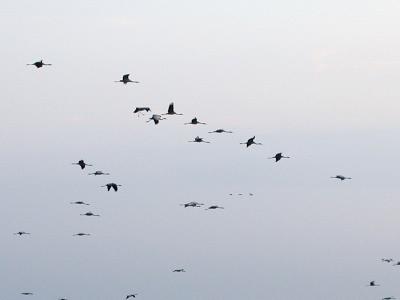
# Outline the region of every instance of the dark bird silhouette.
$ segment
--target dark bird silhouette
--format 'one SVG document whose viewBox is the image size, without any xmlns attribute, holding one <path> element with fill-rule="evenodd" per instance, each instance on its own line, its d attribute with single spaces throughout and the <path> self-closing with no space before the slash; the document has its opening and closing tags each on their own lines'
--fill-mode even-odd
<svg viewBox="0 0 400 300">
<path fill-rule="evenodd" d="M 392 297 L 385 297 L 381 299 L 383 300 L 392 300 L 397 298 L 390 296 Z"/>
<path fill-rule="evenodd" d="M 129 78 L 130 74 L 127 74 L 123 75 L 122 79 L 118 81 L 114 81 L 117 82 L 123 82 L 121 83 L 126 84 L 130 82 L 135 83 L 140 83 L 137 81 L 133 81 Z"/>
<path fill-rule="evenodd" d="M 72 236 L 89 236 L 92 234 L 84 233 L 77 233 Z"/>
<path fill-rule="evenodd" d="M 169 111 L 165 114 L 162 115 L 184 115 L 181 113 L 176 113 L 174 110 L 174 103 L 172 101 L 169 105 L 168 110 Z"/>
<path fill-rule="evenodd" d="M 350 177 L 346 177 L 342 175 L 338 175 L 334 176 L 331 176 L 331 178 L 340 179 L 342 181 L 348 179 L 353 179 Z"/>
<path fill-rule="evenodd" d="M 74 165 L 79 165 L 83 171 L 83 168 L 84 170 L 86 166 L 93 166 L 90 164 L 88 164 L 83 161 L 85 160 L 80 160 L 76 163 L 71 163 Z"/>
<path fill-rule="evenodd" d="M 246 147 L 248 147 L 254 144 L 255 145 L 262 145 L 261 143 L 257 143 L 253 140 L 255 140 L 255 136 L 254 136 L 251 138 L 247 140 L 249 141 L 242 143 L 239 144 L 246 144 Z"/>
<path fill-rule="evenodd" d="M 201 122 L 200 123 L 196 117 L 192 119 L 191 122 L 187 123 L 184 123 L 184 125 L 190 125 L 188 124 L 194 125 L 201 124 L 206 125 L 206 123 Z"/>
<path fill-rule="evenodd" d="M 107 190 L 110 191 L 111 187 L 116 193 L 118 190 L 118 186 L 123 186 L 115 183 L 109 183 L 100 187 L 107 187 Z"/>
<path fill-rule="evenodd" d="M 223 129 L 217 129 L 215 130 L 207 133 L 234 133 L 231 131 L 227 131 Z"/>
<path fill-rule="evenodd" d="M 179 272 L 177 273 L 182 272 L 187 272 L 183 269 L 176 269 L 172 271 L 175 272 Z"/>
<path fill-rule="evenodd" d="M 96 175 L 94 176 L 103 175 L 110 175 L 110 173 L 105 173 L 102 171 L 97 171 L 93 173 L 89 173 L 88 175 Z"/>
<path fill-rule="evenodd" d="M 249 193 L 249 196 L 253 196 L 254 194 L 253 193 Z"/>
<path fill-rule="evenodd" d="M 79 215 L 86 216 L 100 216 L 100 215 L 92 213 L 93 212 L 86 212 L 85 214 L 81 214 Z"/>
<path fill-rule="evenodd" d="M 186 207 L 184 208 L 191 207 L 200 207 L 205 204 L 201 203 L 200 203 L 193 201 L 192 202 L 184 203 L 185 204 L 181 204 L 179 205 Z"/>
<path fill-rule="evenodd" d="M 204 141 L 204 139 L 199 137 L 198 135 L 193 141 L 187 141 L 189 142 L 204 143 L 211 143 L 208 141 Z"/>
<path fill-rule="evenodd" d="M 126 296 L 126 299 L 133 298 L 137 298 L 135 297 L 139 294 L 136 293 L 134 294 L 130 294 Z"/>
<path fill-rule="evenodd" d="M 156 125 L 158 124 L 160 120 L 164 120 L 167 118 L 163 118 L 161 115 L 153 114 L 151 118 L 147 121 L 147 123 L 151 121 L 154 121 L 155 126 Z"/>
<path fill-rule="evenodd" d="M 133 112 L 133 113 L 137 113 L 138 115 L 138 116 L 145 111 L 148 112 L 152 110 L 148 107 L 136 107 L 134 111 Z"/>
<path fill-rule="evenodd" d="M 384 262 L 389 263 L 395 261 L 391 258 L 382 258 L 381 261 Z"/>
<path fill-rule="evenodd" d="M 289 158 L 291 157 L 283 156 L 282 153 L 277 153 L 275 156 L 271 157 L 268 158 L 271 159 L 275 159 L 276 163 L 277 162 L 283 158 Z"/>
<path fill-rule="evenodd" d="M 91 205 L 82 201 L 76 201 L 74 202 L 70 202 L 70 204 L 81 205 Z"/>
<path fill-rule="evenodd" d="M 53 64 L 49 64 L 43 63 L 43 60 L 39 60 L 41 61 L 38 61 L 34 63 L 30 64 L 26 64 L 28 65 L 32 65 L 36 67 L 37 68 L 42 68 L 44 66 L 50 66 Z"/>
<path fill-rule="evenodd" d="M 24 235 L 28 235 L 32 234 L 27 232 L 21 231 L 14 233 L 14 235 L 19 235 L 20 236 Z"/>
<path fill-rule="evenodd" d="M 220 209 L 224 209 L 224 207 L 221 207 L 217 205 L 211 205 L 213 206 L 209 206 L 206 210 Z"/>
<path fill-rule="evenodd" d="M 400 261 L 399 261 L 394 264 L 392 265 L 395 266 L 400 266 Z"/>
<path fill-rule="evenodd" d="M 371 286 L 372 287 L 377 286 L 381 286 L 374 281 L 372 281 L 370 282 L 369 283 L 367 286 Z"/>
<path fill-rule="evenodd" d="M 33 293 L 29 292 L 22 292 L 21 294 L 26 296 L 31 295 L 35 295 Z"/>
</svg>

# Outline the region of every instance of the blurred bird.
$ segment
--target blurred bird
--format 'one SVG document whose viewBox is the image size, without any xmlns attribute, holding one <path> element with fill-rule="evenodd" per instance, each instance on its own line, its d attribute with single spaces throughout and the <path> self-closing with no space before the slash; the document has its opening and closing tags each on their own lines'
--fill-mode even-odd
<svg viewBox="0 0 400 300">
<path fill-rule="evenodd" d="M 97 171 L 93 173 L 89 173 L 88 175 L 96 175 L 94 176 L 103 175 L 110 175 L 110 173 L 105 173 L 102 171 Z"/>
<path fill-rule="evenodd" d="M 219 129 L 215 130 L 207 133 L 234 133 L 231 131 L 227 131 L 223 129 Z"/>
<path fill-rule="evenodd" d="M 371 281 L 367 286 L 371 286 L 372 287 L 376 286 L 380 286 L 378 283 L 377 285 L 375 281 Z"/>
<path fill-rule="evenodd" d="M 80 214 L 80 215 L 85 216 L 100 216 L 100 215 L 92 213 L 93 212 L 88 212 L 84 214 Z"/>
<path fill-rule="evenodd" d="M 70 204 L 81 205 L 91 205 L 82 201 L 76 201 L 74 202 L 70 202 Z"/>
<path fill-rule="evenodd" d="M 381 299 L 383 300 L 392 300 L 397 298 L 390 296 L 392 297 L 385 297 Z"/>
<path fill-rule="evenodd" d="M 207 143 L 211 143 L 207 141 L 202 140 L 204 139 L 202 137 L 201 139 L 198 135 L 193 141 L 187 141 L 190 142 L 202 143 L 200 142 Z"/>
<path fill-rule="evenodd" d="M 147 123 L 153 120 L 155 125 L 157 125 L 158 124 L 160 120 L 164 120 L 167 119 L 162 117 L 162 116 L 155 114 L 153 114 L 151 118 L 147 121 Z"/>
<path fill-rule="evenodd" d="M 122 79 L 118 81 L 114 81 L 117 82 L 123 82 L 121 83 L 126 84 L 130 82 L 135 83 L 140 83 L 137 81 L 133 81 L 129 79 L 130 74 L 127 74 L 123 75 Z"/>
<path fill-rule="evenodd" d="M 83 171 L 83 168 L 84 170 L 86 166 L 93 166 L 90 164 L 88 164 L 83 161 L 85 160 L 80 160 L 76 163 L 71 163 L 74 165 L 79 165 Z"/>
<path fill-rule="evenodd" d="M 89 236 L 92 234 L 84 233 L 77 233 L 72 236 Z"/>
<path fill-rule="evenodd" d="M 191 207 L 200 207 L 205 204 L 201 203 L 200 203 L 193 201 L 194 202 L 183 203 L 185 204 L 181 204 L 179 205 L 186 207 L 184 208 Z"/>
<path fill-rule="evenodd" d="M 148 107 L 136 107 L 134 111 L 133 112 L 133 113 L 137 113 L 139 117 L 140 114 L 143 114 L 141 113 L 145 111 L 148 112 L 152 110 Z"/>
<path fill-rule="evenodd" d="M 22 231 L 20 231 L 13 234 L 16 235 L 20 235 L 18 236 L 26 235 L 30 235 L 30 233 Z"/>
<path fill-rule="evenodd" d="M 283 158 L 289 158 L 291 157 L 283 156 L 282 153 L 277 153 L 275 156 L 271 157 L 268 158 L 271 159 L 275 159 L 276 163 L 277 162 Z"/>
<path fill-rule="evenodd" d="M 130 294 L 126 296 L 126 299 L 133 298 L 137 298 L 135 297 L 139 294 L 136 293 L 134 294 Z"/>
<path fill-rule="evenodd" d="M 176 113 L 174 110 L 174 103 L 172 101 L 169 105 L 168 110 L 169 111 L 165 114 L 162 115 L 184 115 L 181 113 Z"/>
<path fill-rule="evenodd" d="M 224 209 L 224 207 L 221 207 L 217 205 L 213 205 L 209 207 L 205 210 L 221 209 Z"/>
<path fill-rule="evenodd" d="M 33 65 L 37 67 L 38 68 L 40 68 L 44 66 L 50 66 L 53 64 L 49 64 L 43 63 L 43 60 L 41 60 L 34 63 L 30 64 L 26 64 L 28 65 Z"/>
<path fill-rule="evenodd" d="M 172 271 L 174 272 L 187 272 L 183 269 L 176 269 L 174 270 Z"/>
<path fill-rule="evenodd" d="M 249 141 L 242 143 L 239 144 L 246 144 L 246 147 L 248 147 L 254 144 L 255 145 L 262 145 L 261 143 L 257 143 L 253 140 L 255 140 L 255 136 L 254 136 L 251 138 L 247 140 Z"/>
<path fill-rule="evenodd" d="M 26 296 L 31 295 L 35 295 L 33 293 L 29 292 L 22 292 L 21 294 Z"/>
<path fill-rule="evenodd" d="M 392 265 L 395 266 L 400 266 L 400 261 L 399 261 L 394 264 Z"/>
<path fill-rule="evenodd" d="M 391 258 L 382 258 L 381 261 L 384 262 L 389 263 L 395 261 Z"/>
<path fill-rule="evenodd" d="M 114 189 L 115 192 L 119 191 L 118 190 L 118 186 L 123 186 L 115 183 L 109 183 L 100 187 L 107 187 L 107 189 L 109 192 L 111 188 Z"/>
<path fill-rule="evenodd" d="M 184 125 L 190 125 L 188 124 L 194 125 L 201 124 L 206 125 L 206 123 L 201 122 L 200 123 L 196 117 L 192 119 L 191 122 L 187 123 L 184 123 Z"/>
<path fill-rule="evenodd" d="M 353 179 L 350 177 L 346 177 L 342 175 L 335 175 L 337 176 L 333 176 L 330 178 L 340 179 L 342 181 L 348 179 Z"/>
</svg>

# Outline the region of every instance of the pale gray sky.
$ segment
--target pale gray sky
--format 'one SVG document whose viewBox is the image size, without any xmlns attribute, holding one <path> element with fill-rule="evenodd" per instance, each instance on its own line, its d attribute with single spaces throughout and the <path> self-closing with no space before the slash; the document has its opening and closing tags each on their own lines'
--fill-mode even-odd
<svg viewBox="0 0 400 300">
<path fill-rule="evenodd" d="M 0 116 L 2 204 L 0 216 L 0 273 L 1 299 L 24 299 L 19 292 L 32 291 L 37 295 L 30 299 L 111 300 L 123 299 L 129 292 L 138 292 L 141 299 L 190 300 L 286 299 L 369 300 L 400 295 L 398 282 L 400 269 L 380 263 L 381 256 L 400 259 L 398 170 L 399 136 L 400 5 L 398 1 L 177 1 L 21 1 L 0 1 L 0 53 L 2 58 Z M 163 113 L 172 99 L 182 116 L 174 116 L 156 126 L 132 114 L 134 106 L 150 106 L 155 113 Z M 201 208 L 182 208 L 179 203 L 195 201 L 224 206 L 226 210 L 206 211 Z M 68 204 L 77 199 L 91 203 L 90 210 L 101 215 L 100 219 L 79 216 L 89 209 Z M 128 73 L 141 84 L 124 86 L 113 82 Z M 240 144 L 253 135 L 265 145 L 246 149 Z M 118 193 L 108 192 L 98 186 L 114 181 L 123 185 Z M 280 151 L 292 157 L 277 164 L 266 158 Z M 96 165 L 84 172 L 70 164 L 80 159 Z M 25 65 L 40 59 L 54 66 L 39 69 Z M 211 135 L 206 132 L 219 128 L 234 130 L 232 135 Z M 212 144 L 188 144 L 197 134 L 208 139 Z M 209 126 L 183 126 L 195 116 Z M 352 181 L 339 182 L 328 177 L 338 174 L 352 176 Z M 86 176 L 95 169 L 111 172 L 109 177 Z M 31 236 L 19 238 L 11 234 L 20 230 L 32 232 Z M 71 235 L 80 231 L 93 233 L 91 237 L 76 238 Z M 382 287 L 368 288 L 364 285 L 375 279 Z M 184 267 L 187 273 L 173 274 L 172 269 Z M 227 195 L 254 192 L 255 197 Z"/>
</svg>

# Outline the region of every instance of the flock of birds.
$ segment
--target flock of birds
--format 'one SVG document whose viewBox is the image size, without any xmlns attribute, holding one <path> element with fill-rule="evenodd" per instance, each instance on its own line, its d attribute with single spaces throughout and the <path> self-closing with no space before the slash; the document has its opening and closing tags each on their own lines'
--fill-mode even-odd
<svg viewBox="0 0 400 300">
<path fill-rule="evenodd" d="M 184 115 L 181 113 L 177 113 L 175 110 L 174 103 L 170 103 L 167 112 L 163 114 L 152 114 L 147 122 L 153 121 L 155 125 L 159 125 L 160 121 L 167 120 L 165 116 Z M 114 82 L 122 83 L 125 85 L 129 83 L 139 83 L 139 81 L 133 80 L 130 79 L 130 74 L 124 74 L 121 79 Z M 111 182 L 100 187 L 105 187 L 108 191 L 112 191 L 117 192 L 122 185 Z M 150 107 L 136 107 L 133 113 L 139 116 L 151 112 Z M 191 202 L 179 204 L 185 208 L 190 207 L 200 208 L 205 204 L 193 201 L 192 201 Z M 261 145 L 263 144 L 255 141 L 255 135 L 246 141 L 239 144 L 246 145 L 247 148 L 253 145 Z M 88 167 L 92 167 L 93 165 L 87 163 L 82 159 L 77 162 L 71 164 L 78 165 L 83 171 Z M 219 134 L 231 134 L 234 132 L 232 131 L 220 128 L 207 132 L 210 134 L 218 133 Z M 290 157 L 286 156 L 281 153 L 277 153 L 268 159 L 274 159 L 276 163 L 283 159 L 289 159 Z M 183 124 L 186 125 L 208 125 L 204 122 L 201 122 L 195 117 L 189 122 Z M 45 63 L 41 60 L 30 64 L 37 68 L 41 68 L 45 66 L 51 66 L 52 64 Z M 192 140 L 187 142 L 200 143 L 212 143 L 199 136 L 197 136 Z M 109 173 L 98 170 L 96 171 L 88 174 L 88 175 L 99 176 L 111 175 Z M 101 216 L 90 211 L 86 211 L 88 212 L 80 214 L 81 216 L 94 217 L 99 217 Z M 400 266 L 400 260 L 395 264 L 393 259 L 382 258 L 382 262 L 389 263 L 394 263 L 393 266 Z M 340 175 L 330 176 L 341 181 L 352 179 L 353 178 Z M 76 205 L 89 206 L 90 204 L 83 201 L 75 201 L 69 203 Z M 210 205 L 205 209 L 208 210 L 224 209 L 225 208 L 217 205 Z M 139 293 L 133 293 L 126 295 L 125 299 L 136 298 Z M 19 231 L 13 234 L 20 236 L 32 234 L 24 231 Z M 90 236 L 90 233 L 78 232 L 72 236 Z M 374 281 L 370 281 L 367 286 L 372 287 L 381 286 Z M 182 268 L 171 270 L 175 273 L 182 273 L 187 272 Z M 31 292 L 22 292 L 21 295 L 28 296 L 32 296 L 35 294 Z M 382 300 L 392 300 L 397 298 L 392 296 L 382 298 Z M 69 300 L 65 298 L 60 298 L 57 300 Z M 249 196 L 253 196 L 253 194 L 249 192 Z M 239 197 L 244 194 L 238 193 Z"/>
</svg>

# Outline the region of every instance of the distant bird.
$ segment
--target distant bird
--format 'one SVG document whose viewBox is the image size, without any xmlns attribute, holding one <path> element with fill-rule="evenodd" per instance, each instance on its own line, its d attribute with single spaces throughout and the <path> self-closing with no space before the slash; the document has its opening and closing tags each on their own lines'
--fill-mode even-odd
<svg viewBox="0 0 400 300">
<path fill-rule="evenodd" d="M 213 206 L 209 206 L 206 210 L 220 209 L 224 209 L 224 207 L 221 207 L 217 205 L 211 205 Z"/>
<path fill-rule="evenodd" d="M 30 233 L 22 231 L 20 231 L 13 234 L 16 235 L 20 235 L 18 236 L 26 235 L 30 235 Z"/>
<path fill-rule="evenodd" d="M 172 101 L 169 105 L 168 110 L 169 111 L 165 114 L 162 115 L 184 115 L 181 113 L 176 113 L 174 110 L 174 103 Z"/>
<path fill-rule="evenodd" d="M 38 68 L 40 68 L 44 66 L 50 66 L 53 64 L 49 64 L 43 63 L 43 60 L 41 60 L 34 63 L 30 64 L 26 64 L 28 65 L 33 65 L 37 67 Z"/>
<path fill-rule="evenodd" d="M 253 193 L 249 193 L 249 196 L 253 196 L 254 194 Z"/>
<path fill-rule="evenodd" d="M 399 261 L 394 264 L 392 265 L 395 266 L 400 266 L 400 261 Z"/>
<path fill-rule="evenodd" d="M 118 81 L 114 81 L 117 82 L 123 82 L 121 83 L 126 84 L 130 82 L 135 83 L 140 83 L 137 81 L 133 81 L 129 79 L 130 74 L 127 74 L 123 75 L 122 79 Z"/>
<path fill-rule="evenodd" d="M 122 186 L 121 185 L 114 183 L 109 183 L 100 187 L 107 187 L 107 189 L 109 192 L 111 188 L 114 189 L 115 192 L 119 191 L 118 190 L 118 186 Z"/>
<path fill-rule="evenodd" d="M 253 140 L 255 140 L 255 136 L 254 136 L 251 138 L 247 140 L 249 141 L 242 143 L 239 144 L 246 144 L 246 147 L 248 147 L 254 144 L 257 145 L 262 145 L 261 143 L 257 143 Z"/>
<path fill-rule="evenodd" d="M 164 120 L 167 118 L 163 118 L 161 115 L 153 114 L 151 118 L 147 121 L 147 123 L 151 121 L 154 121 L 155 126 L 156 125 L 158 124 L 160 120 Z"/>
<path fill-rule="evenodd" d="M 378 283 L 377 285 L 375 281 L 371 281 L 367 286 L 372 286 L 370 287 L 376 286 L 380 286 Z"/>
<path fill-rule="evenodd" d="M 201 124 L 206 125 L 206 123 L 201 122 L 200 123 L 196 117 L 192 119 L 191 122 L 187 123 L 184 123 L 184 125 L 190 125 L 188 124 L 194 125 Z"/>
<path fill-rule="evenodd" d="M 83 171 L 83 168 L 84 170 L 86 166 L 93 166 L 90 164 L 88 164 L 83 161 L 85 160 L 80 160 L 76 163 L 71 163 L 74 165 L 79 165 Z"/>
<path fill-rule="evenodd" d="M 382 258 L 381 261 L 384 262 L 389 263 L 395 261 L 391 258 Z"/>
<path fill-rule="evenodd" d="M 97 171 L 93 173 L 89 173 L 88 175 L 96 175 L 94 176 L 103 175 L 110 175 L 110 173 L 105 173 L 102 171 Z"/>
<path fill-rule="evenodd" d="M 335 175 L 337 176 L 333 176 L 330 178 L 340 179 L 342 181 L 348 179 L 353 179 L 350 177 L 346 177 L 342 175 Z"/>
<path fill-rule="evenodd" d="M 227 131 L 223 129 L 219 129 L 215 130 L 207 133 L 234 133 L 231 131 Z"/>
<path fill-rule="evenodd" d="M 100 216 L 100 215 L 92 213 L 93 212 L 86 212 L 85 214 L 81 214 L 79 215 L 86 216 Z"/>
<path fill-rule="evenodd" d="M 388 300 L 397 299 L 394 297 L 386 297 L 382 298 L 382 300 Z"/>
<path fill-rule="evenodd" d="M 180 204 L 186 208 L 189 207 L 200 207 L 205 204 L 201 203 L 200 203 L 193 201 L 191 202 L 190 202 L 182 204 Z"/>
<path fill-rule="evenodd" d="M 22 292 L 21 294 L 26 296 L 31 295 L 35 295 L 33 293 L 29 292 Z"/>
<path fill-rule="evenodd" d="M 126 296 L 126 299 L 133 298 L 137 298 L 135 297 L 139 294 L 136 293 L 134 294 L 130 294 Z"/>
<path fill-rule="evenodd" d="M 84 233 L 77 233 L 72 236 L 89 236 L 92 234 Z"/>
<path fill-rule="evenodd" d="M 198 135 L 193 141 L 187 141 L 190 142 L 202 143 L 200 142 L 207 143 L 211 143 L 207 141 L 204 141 L 204 139 L 199 137 Z"/>
<path fill-rule="evenodd" d="M 137 113 L 139 117 L 139 115 L 143 112 L 145 111 L 148 112 L 152 110 L 148 107 L 136 107 L 134 111 L 133 112 L 133 113 Z"/>
<path fill-rule="evenodd" d="M 182 272 L 187 272 L 183 269 L 176 269 L 172 271 L 175 272 L 179 272 L 177 273 Z"/>
<path fill-rule="evenodd" d="M 274 154 L 276 155 L 272 157 L 269 157 L 269 159 L 275 159 L 276 163 L 277 162 L 283 158 L 289 158 L 291 157 L 283 156 L 282 153 L 276 153 L 278 154 Z"/>
<path fill-rule="evenodd" d="M 76 201 L 74 202 L 70 202 L 70 204 L 81 205 L 91 205 L 82 201 Z"/>
</svg>

